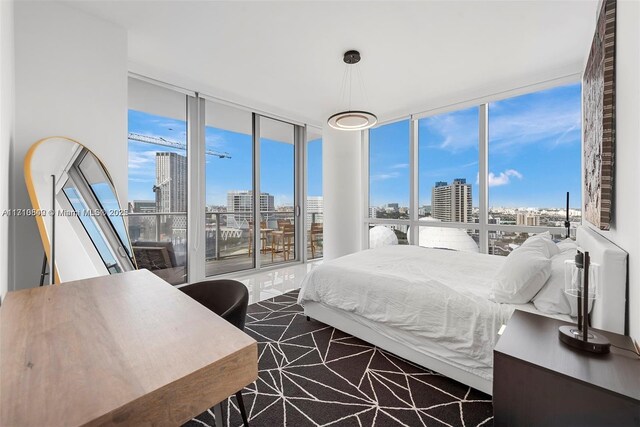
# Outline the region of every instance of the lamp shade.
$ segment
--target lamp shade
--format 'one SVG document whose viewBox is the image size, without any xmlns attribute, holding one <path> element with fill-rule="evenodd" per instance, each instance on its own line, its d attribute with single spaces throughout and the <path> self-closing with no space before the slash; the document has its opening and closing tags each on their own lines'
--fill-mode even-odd
<svg viewBox="0 0 640 427">
<path fill-rule="evenodd" d="M 333 115 L 328 119 L 328 124 L 333 128 L 339 130 L 362 130 L 367 129 L 373 126 L 377 123 L 377 117 L 372 113 L 364 111 L 343 111 L 345 112 L 340 112 Z"/>
</svg>

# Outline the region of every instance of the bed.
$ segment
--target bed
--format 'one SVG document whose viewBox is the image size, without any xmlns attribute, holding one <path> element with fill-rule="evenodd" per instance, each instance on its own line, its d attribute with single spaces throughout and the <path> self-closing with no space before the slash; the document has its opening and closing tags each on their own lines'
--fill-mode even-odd
<svg viewBox="0 0 640 427">
<path fill-rule="evenodd" d="M 493 349 L 501 326 L 506 324 L 516 308 L 569 321 L 568 315 L 550 315 L 539 312 L 532 303 L 522 304 L 500 304 L 489 300 L 492 278 L 505 261 L 503 257 L 410 246 L 389 246 L 368 250 L 329 261 L 311 271 L 303 281 L 299 298 L 307 316 L 337 328 L 413 362 L 487 393 L 492 394 Z M 599 264 L 599 275 L 608 279 L 594 305 L 591 314 L 593 327 L 624 333 L 625 319 L 626 253 L 591 229 L 580 227 L 577 233 L 577 243 L 582 249 L 590 252 L 593 263 Z"/>
</svg>

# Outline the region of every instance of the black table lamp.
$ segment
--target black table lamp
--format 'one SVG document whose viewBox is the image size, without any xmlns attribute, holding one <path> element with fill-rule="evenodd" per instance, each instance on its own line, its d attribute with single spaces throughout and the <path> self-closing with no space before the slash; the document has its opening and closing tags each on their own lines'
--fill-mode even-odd
<svg viewBox="0 0 640 427">
<path fill-rule="evenodd" d="M 575 259 L 575 266 L 577 269 L 577 282 L 575 287 L 571 284 L 570 289 L 564 291 L 569 295 L 577 297 L 577 302 L 578 320 L 577 325 L 568 325 L 559 327 L 559 337 L 562 342 L 570 346 L 589 352 L 602 354 L 610 352 L 610 343 L 607 338 L 595 332 L 590 332 L 588 323 L 589 317 L 589 299 L 595 299 L 595 286 L 590 293 L 589 288 L 589 277 L 590 259 L 589 252 L 578 252 Z"/>
</svg>

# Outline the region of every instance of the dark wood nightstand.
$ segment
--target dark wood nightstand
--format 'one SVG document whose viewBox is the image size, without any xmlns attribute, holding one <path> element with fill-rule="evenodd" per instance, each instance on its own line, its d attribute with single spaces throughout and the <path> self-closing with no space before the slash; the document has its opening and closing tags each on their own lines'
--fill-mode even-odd
<svg viewBox="0 0 640 427">
<path fill-rule="evenodd" d="M 558 327 L 568 323 L 543 316 L 516 310 L 494 350 L 493 408 L 495 426 L 603 426 L 607 425 L 640 426 L 640 358 L 635 354 L 612 347 L 610 354 L 598 355 L 580 351 L 564 345 L 558 338 Z M 633 349 L 632 338 L 609 332 L 599 331 L 608 337 L 612 344 L 620 347 Z"/>
</svg>

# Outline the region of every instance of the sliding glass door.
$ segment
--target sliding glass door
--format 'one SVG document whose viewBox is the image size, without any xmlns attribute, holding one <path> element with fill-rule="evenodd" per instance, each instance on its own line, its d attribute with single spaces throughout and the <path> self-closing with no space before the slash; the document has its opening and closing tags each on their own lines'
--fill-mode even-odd
<svg viewBox="0 0 640 427">
<path fill-rule="evenodd" d="M 211 276 L 254 268 L 252 225 L 254 215 L 253 204 L 253 157 L 252 112 L 219 103 L 206 101 L 205 106 L 205 197 L 206 201 L 205 214 L 205 276 Z"/>
<path fill-rule="evenodd" d="M 200 281 L 206 278 L 322 256 L 322 214 L 321 173 L 314 175 L 312 187 L 313 197 L 306 201 L 311 210 L 310 221 L 304 229 L 305 215 L 300 211 L 304 206 L 306 148 L 320 145 L 320 134 L 308 135 L 305 142 L 305 127 L 262 115 L 240 106 L 172 87 L 168 87 L 132 77 L 129 81 L 129 188 L 127 224 L 138 266 L 150 270 L 174 285 Z M 316 169 L 321 167 L 321 149 L 314 149 L 309 155 Z M 304 253 L 305 246 L 310 249 L 310 256 Z"/>
<path fill-rule="evenodd" d="M 260 226 L 256 228 L 256 236 L 257 250 L 260 254 L 260 264 L 264 266 L 276 263 L 293 261 L 297 259 L 296 250 L 296 225 L 298 204 L 296 200 L 296 188 L 295 181 L 296 173 L 295 126 L 288 123 L 264 117 L 259 117 L 259 145 L 260 191 L 259 195 L 260 217 Z"/>
<path fill-rule="evenodd" d="M 240 271 L 300 259 L 296 252 L 296 185 L 295 181 L 296 163 L 296 125 L 253 114 L 249 111 L 207 100 L 205 106 L 205 213 L 205 277 Z"/>
</svg>

